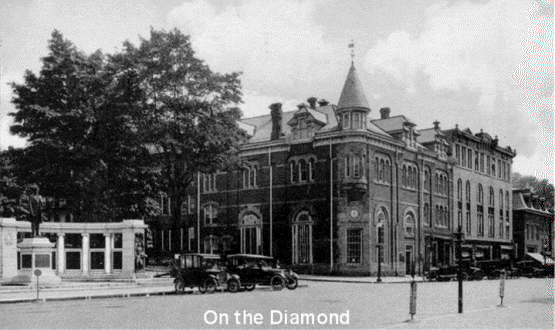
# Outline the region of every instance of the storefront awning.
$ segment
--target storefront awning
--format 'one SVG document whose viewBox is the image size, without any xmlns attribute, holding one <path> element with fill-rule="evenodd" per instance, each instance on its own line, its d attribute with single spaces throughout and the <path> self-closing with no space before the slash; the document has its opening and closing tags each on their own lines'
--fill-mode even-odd
<svg viewBox="0 0 555 330">
<path fill-rule="evenodd" d="M 463 245 L 462 243 L 461 248 L 466 249 L 472 249 L 473 247 L 472 245 L 464 244 Z"/>
<path fill-rule="evenodd" d="M 501 250 L 513 250 L 514 248 L 514 246 L 510 245 L 500 245 Z"/>
<path fill-rule="evenodd" d="M 544 256 L 539 253 L 527 253 L 527 255 L 533 259 L 539 261 L 543 266 L 544 262 Z M 545 263 L 548 264 L 555 264 L 555 261 L 549 257 L 546 256 L 545 259 Z"/>
</svg>

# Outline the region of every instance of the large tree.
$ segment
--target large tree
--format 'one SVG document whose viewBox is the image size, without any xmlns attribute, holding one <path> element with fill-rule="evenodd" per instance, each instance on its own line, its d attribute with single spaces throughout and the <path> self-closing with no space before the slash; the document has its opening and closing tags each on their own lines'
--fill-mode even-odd
<svg viewBox="0 0 555 330">
<path fill-rule="evenodd" d="M 142 178 L 147 176 L 141 170 L 142 158 L 140 153 L 143 149 L 135 137 L 136 129 L 134 119 L 139 118 L 135 108 L 129 106 L 129 95 L 137 92 L 127 86 L 127 73 L 118 71 L 108 64 L 105 57 L 100 51 L 87 55 L 80 51 L 58 31 L 54 31 L 48 45 L 49 54 L 42 59 L 43 65 L 38 75 L 28 71 L 23 84 L 12 84 L 17 112 L 11 114 L 15 123 L 11 128 L 11 132 L 28 139 L 28 147 L 15 160 L 22 179 L 40 185 L 42 195 L 67 200 L 69 210 L 81 221 L 105 221 L 138 214 L 145 209 L 144 198 L 149 192 Z"/>
<path fill-rule="evenodd" d="M 221 74 L 213 72 L 203 61 L 196 57 L 188 37 L 176 29 L 170 31 L 158 30 L 151 30 L 150 39 L 142 39 L 138 47 L 126 42 L 122 53 L 112 59 L 121 66 L 121 70 L 134 72 L 133 84 L 140 87 L 142 109 L 149 109 L 141 130 L 144 134 L 142 142 L 151 147 L 154 167 L 160 169 L 160 189 L 168 194 L 171 200 L 173 223 L 177 226 L 181 221 L 181 206 L 187 189 L 199 172 L 212 173 L 235 164 L 238 147 L 244 136 L 236 123 L 241 114 L 237 106 L 241 101 L 241 86 L 238 73 Z"/>
</svg>

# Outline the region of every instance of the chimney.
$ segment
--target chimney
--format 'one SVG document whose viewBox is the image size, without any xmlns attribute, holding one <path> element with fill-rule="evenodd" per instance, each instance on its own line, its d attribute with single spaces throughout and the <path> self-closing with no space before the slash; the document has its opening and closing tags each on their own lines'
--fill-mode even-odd
<svg viewBox="0 0 555 330">
<path fill-rule="evenodd" d="M 301 103 L 297 105 L 298 109 L 301 110 L 302 108 L 306 108 L 307 107 L 305 103 Z"/>
<path fill-rule="evenodd" d="M 440 122 L 437 120 L 433 122 L 434 126 L 435 129 L 438 130 L 440 129 L 440 125 L 439 127 Z"/>
<path fill-rule="evenodd" d="M 380 109 L 381 119 L 388 119 L 390 114 L 390 108 L 386 107 Z"/>
<path fill-rule="evenodd" d="M 309 104 L 311 109 L 316 109 L 316 105 L 317 99 L 316 97 L 311 97 L 307 99 L 307 101 Z"/>
<path fill-rule="evenodd" d="M 322 107 L 327 105 L 330 103 L 326 100 L 324 99 L 320 99 L 322 100 L 318 101 L 318 104 Z"/>
<path fill-rule="evenodd" d="M 282 108 L 281 110 L 282 104 L 280 103 L 275 103 L 270 105 L 271 113 L 272 127 L 271 140 L 275 140 L 280 139 L 280 138 L 282 134 L 281 130 L 282 114 Z"/>
</svg>

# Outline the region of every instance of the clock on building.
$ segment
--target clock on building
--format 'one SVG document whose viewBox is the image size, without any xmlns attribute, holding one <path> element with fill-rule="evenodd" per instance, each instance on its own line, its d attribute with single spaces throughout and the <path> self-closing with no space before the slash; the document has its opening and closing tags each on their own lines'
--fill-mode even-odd
<svg viewBox="0 0 555 330">
<path fill-rule="evenodd" d="M 354 208 L 352 210 L 351 208 L 350 215 L 353 218 L 358 218 L 360 213 L 358 209 Z"/>
</svg>

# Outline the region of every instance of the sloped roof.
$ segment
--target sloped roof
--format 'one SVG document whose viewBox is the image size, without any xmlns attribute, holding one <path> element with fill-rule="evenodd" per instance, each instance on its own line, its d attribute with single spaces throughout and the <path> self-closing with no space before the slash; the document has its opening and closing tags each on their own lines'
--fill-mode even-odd
<svg viewBox="0 0 555 330">
<path fill-rule="evenodd" d="M 409 119 L 403 115 L 397 115 L 399 116 L 390 117 L 386 119 L 380 119 L 372 120 L 372 122 L 386 132 L 391 132 L 399 130 L 401 130 L 404 128 L 404 124 L 407 123 L 413 126 L 417 125 Z"/>
<path fill-rule="evenodd" d="M 267 141 L 271 141 L 272 123 L 270 114 L 266 115 L 249 118 L 243 118 L 241 122 L 249 125 L 255 127 L 253 136 L 249 140 L 250 143 Z M 307 112 L 311 114 L 316 120 L 321 121 L 325 125 L 320 128 L 319 133 L 338 129 L 338 122 L 335 113 L 336 106 L 332 104 L 329 104 L 315 109 L 307 108 Z M 287 124 L 299 110 L 283 112 L 282 117 L 282 133 L 286 136 L 291 134 L 291 126 L 287 125 Z M 367 117 L 367 127 L 368 131 L 391 138 L 389 134 L 375 124 Z"/>
<path fill-rule="evenodd" d="M 300 108 L 300 109 L 293 113 L 293 118 L 299 114 L 306 113 L 310 115 L 318 122 L 323 125 L 327 124 L 327 115 L 317 110 L 316 110 L 305 106 Z M 290 124 L 290 121 L 288 121 L 287 124 Z"/>
<path fill-rule="evenodd" d="M 369 105 L 362 86 L 353 63 L 351 66 L 347 76 L 337 105 L 338 109 L 353 108 L 363 108 L 370 109 Z"/>
<path fill-rule="evenodd" d="M 434 142 L 435 140 L 436 135 L 445 136 L 445 135 L 441 130 L 437 130 L 434 128 L 427 128 L 429 129 L 420 130 L 420 136 L 417 137 L 417 141 L 424 144 L 425 143 Z"/>
<path fill-rule="evenodd" d="M 255 131 L 256 127 L 255 126 L 244 122 L 238 121 L 237 120 L 238 127 L 246 132 L 248 136 L 254 136 Z"/>
</svg>

